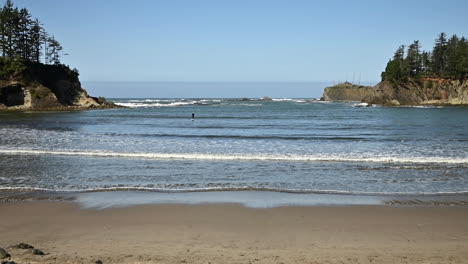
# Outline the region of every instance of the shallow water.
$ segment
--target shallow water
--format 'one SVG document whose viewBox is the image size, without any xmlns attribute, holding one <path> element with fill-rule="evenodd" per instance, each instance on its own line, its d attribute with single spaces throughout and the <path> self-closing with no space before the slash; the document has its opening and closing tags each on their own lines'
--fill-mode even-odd
<svg viewBox="0 0 468 264">
<path fill-rule="evenodd" d="M 170 192 L 257 190 L 294 193 L 369 195 L 451 195 L 468 194 L 468 108 L 403 107 L 393 108 L 376 107 L 358 108 L 352 103 L 326 103 L 303 99 L 283 99 L 270 102 L 258 101 L 237 101 L 226 99 L 117 99 L 116 102 L 132 108 L 76 112 L 60 112 L 0 113 L 0 190 L 35 191 L 39 190 L 75 192 L 132 190 Z M 191 121 L 192 111 L 197 117 Z"/>
</svg>

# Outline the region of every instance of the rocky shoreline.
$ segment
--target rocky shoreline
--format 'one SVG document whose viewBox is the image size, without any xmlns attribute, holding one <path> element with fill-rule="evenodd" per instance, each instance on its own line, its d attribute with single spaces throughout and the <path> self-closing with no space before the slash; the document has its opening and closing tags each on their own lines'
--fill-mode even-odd
<svg viewBox="0 0 468 264">
<path fill-rule="evenodd" d="M 0 111 L 66 111 L 94 109 L 124 108 L 106 100 L 104 97 L 95 97 L 89 96 L 86 90 L 82 87 L 76 70 L 70 70 L 67 66 L 61 65 L 48 65 L 37 63 L 31 63 L 24 72 L 0 79 Z"/>
<path fill-rule="evenodd" d="M 396 84 L 389 81 L 383 81 L 372 87 L 368 86 L 360 86 L 349 83 L 345 83 L 325 88 L 321 99 L 325 101 L 355 101 L 365 103 L 372 105 L 374 104 L 386 106 L 406 106 L 410 105 L 421 106 L 427 105 L 436 106 L 468 106 L 468 80 L 462 80 L 447 78 L 423 77 L 419 79 L 409 79 L 408 81 Z"/>
</svg>

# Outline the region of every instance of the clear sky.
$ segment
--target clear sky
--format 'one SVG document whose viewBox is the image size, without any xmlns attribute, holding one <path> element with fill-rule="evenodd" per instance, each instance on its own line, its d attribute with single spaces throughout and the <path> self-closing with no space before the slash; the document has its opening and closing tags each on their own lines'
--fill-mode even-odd
<svg viewBox="0 0 468 264">
<path fill-rule="evenodd" d="M 330 82 L 357 79 L 361 74 L 361 81 L 376 82 L 380 80 L 380 74 L 398 46 L 420 39 L 423 49 L 430 49 L 437 34 L 441 32 L 468 36 L 468 0 L 385 1 L 373 0 L 361 1 L 261 0 L 99 0 L 14 0 L 15 5 L 27 7 L 62 44 L 69 55 L 61 61 L 79 69 L 81 81 L 207 81 Z"/>
</svg>

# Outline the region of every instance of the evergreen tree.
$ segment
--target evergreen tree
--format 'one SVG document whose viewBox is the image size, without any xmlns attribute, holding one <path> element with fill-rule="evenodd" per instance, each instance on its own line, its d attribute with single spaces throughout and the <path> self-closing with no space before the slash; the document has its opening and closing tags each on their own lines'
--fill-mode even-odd
<svg viewBox="0 0 468 264">
<path fill-rule="evenodd" d="M 407 78 L 417 78 L 420 76 L 439 76 L 451 78 L 468 78 L 468 40 L 464 37 L 459 38 L 457 35 L 453 35 L 448 41 L 445 33 L 440 33 L 436 41 L 432 52 L 421 51 L 419 41 L 415 41 L 409 46 L 405 58 L 404 46 L 400 46 L 395 53 L 392 59 L 388 62 L 385 70 L 382 74 L 382 80 L 389 80 L 393 82 L 399 82 L 403 81 Z"/>
<path fill-rule="evenodd" d="M 459 40 L 457 36 L 458 35 L 454 35 L 448 40 L 447 44 L 446 55 L 446 68 L 444 72 L 444 75 L 452 76 L 456 76 L 457 74 L 457 67 L 460 63 L 460 59 L 462 59 L 459 48 Z"/>
<path fill-rule="evenodd" d="M 419 41 L 415 40 L 412 44 L 408 46 L 407 55 L 405 62 L 407 73 L 408 76 L 412 77 L 417 75 L 421 72 L 422 68 L 422 60 L 420 52 L 420 48 Z"/>
<path fill-rule="evenodd" d="M 433 73 L 436 74 L 442 75 L 444 73 L 446 66 L 446 57 L 447 43 L 446 34 L 442 32 L 443 33 L 440 33 L 438 38 L 436 39 L 434 48 L 432 54 L 433 54 L 432 69 Z"/>
<path fill-rule="evenodd" d="M 403 45 L 396 50 L 392 59 L 388 62 L 384 73 L 382 73 L 382 79 L 385 80 L 389 80 L 396 81 L 401 79 L 404 75 L 405 69 L 404 60 L 405 50 L 405 46 Z"/>
<path fill-rule="evenodd" d="M 16 50 L 17 50 L 19 54 L 18 54 L 21 58 L 26 60 L 30 59 L 30 56 L 31 50 L 29 38 L 31 37 L 30 34 L 31 20 L 31 16 L 27 10 L 28 9 L 22 8 L 19 13 L 17 30 L 16 35 L 17 33 L 16 42 Z"/>
<path fill-rule="evenodd" d="M 19 9 L 13 5 L 12 0 L 7 0 L 2 8 L 0 8 L 0 48 L 2 59 L 15 60 L 20 60 L 36 62 L 41 62 L 41 55 L 44 54 L 44 63 L 49 64 L 60 64 L 60 56 L 63 49 L 59 42 L 54 38 L 49 38 L 47 33 L 43 28 L 37 19 L 33 20 L 29 12 L 26 8 Z M 44 47 L 44 52 L 41 51 Z"/>
<path fill-rule="evenodd" d="M 459 59 L 457 64 L 456 69 L 457 78 L 468 78 L 468 41 L 466 38 L 462 37 L 459 42 L 457 47 Z"/>
<path fill-rule="evenodd" d="M 431 64 L 432 66 L 431 59 L 431 53 L 429 52 L 423 51 L 421 55 L 421 72 L 426 74 L 431 72 Z"/>
<path fill-rule="evenodd" d="M 14 23 L 15 17 L 15 11 L 14 6 L 11 0 L 7 0 L 4 6 L 2 7 L 0 17 L 0 24 L 2 25 L 1 30 L 1 38 L 2 56 L 12 58 L 14 57 L 13 50 L 13 41 L 15 25 Z"/>
<path fill-rule="evenodd" d="M 29 38 L 30 54 L 29 59 L 34 62 L 40 62 L 40 58 L 42 53 L 42 40 L 45 33 L 43 29 L 40 24 L 39 20 L 36 19 L 36 20 L 32 22 L 32 25 L 29 32 Z"/>
<path fill-rule="evenodd" d="M 404 59 L 405 53 L 405 45 L 401 45 L 395 52 L 393 58 L 393 60 L 398 60 L 402 61 Z"/>
<path fill-rule="evenodd" d="M 57 65 L 60 64 L 60 60 L 61 52 L 63 49 L 60 43 L 52 36 L 53 37 L 48 38 L 47 43 L 47 55 L 48 59 L 47 64 L 53 64 Z"/>
</svg>

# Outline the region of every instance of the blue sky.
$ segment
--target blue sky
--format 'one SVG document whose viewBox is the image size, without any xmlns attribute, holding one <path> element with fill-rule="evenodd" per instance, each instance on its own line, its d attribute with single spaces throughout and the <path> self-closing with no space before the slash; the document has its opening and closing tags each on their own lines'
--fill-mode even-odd
<svg viewBox="0 0 468 264">
<path fill-rule="evenodd" d="M 120 0 L 40 0 L 14 0 L 15 4 L 27 7 L 62 44 L 69 55 L 62 59 L 64 63 L 79 69 L 81 81 L 232 81 L 255 82 L 259 81 L 278 82 L 331 82 L 361 76 L 362 81 L 377 82 L 386 63 L 398 46 L 420 39 L 423 49 L 430 49 L 437 34 L 441 32 L 468 36 L 468 1 L 377 1 L 367 1 L 223 0 L 140 0 L 136 1 Z"/>
</svg>

